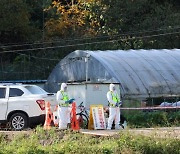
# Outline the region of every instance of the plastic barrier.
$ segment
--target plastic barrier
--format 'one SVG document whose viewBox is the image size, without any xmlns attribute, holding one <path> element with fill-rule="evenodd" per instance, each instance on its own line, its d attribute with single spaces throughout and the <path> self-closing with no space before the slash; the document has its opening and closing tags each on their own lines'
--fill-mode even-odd
<svg viewBox="0 0 180 154">
<path fill-rule="evenodd" d="M 45 104 L 46 115 L 45 118 L 44 129 L 49 130 L 51 127 L 53 120 L 53 116 L 51 111 L 50 104 L 51 103 L 47 102 Z"/>
<path fill-rule="evenodd" d="M 126 107 L 123 108 L 119 108 L 122 110 L 158 110 L 171 109 L 180 109 L 180 106 L 175 106 L 177 107 L 143 107 L 131 108 L 133 107 L 129 108 L 124 108 Z"/>
<path fill-rule="evenodd" d="M 80 130 L 79 123 L 76 117 L 76 104 L 74 101 L 72 104 L 71 117 L 71 129 L 74 130 Z"/>
<path fill-rule="evenodd" d="M 58 105 L 57 105 L 54 110 L 53 113 L 53 118 L 54 126 L 57 127 L 58 127 L 59 122 L 58 113 Z"/>
</svg>

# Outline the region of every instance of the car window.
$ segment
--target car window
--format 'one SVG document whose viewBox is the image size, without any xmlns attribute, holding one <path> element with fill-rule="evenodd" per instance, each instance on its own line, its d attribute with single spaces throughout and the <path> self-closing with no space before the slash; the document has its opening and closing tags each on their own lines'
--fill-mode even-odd
<svg viewBox="0 0 180 154">
<path fill-rule="evenodd" d="M 6 92 L 6 88 L 0 88 L 0 99 L 3 98 L 5 98 Z"/>
<path fill-rule="evenodd" d="M 33 94 L 44 94 L 48 92 L 45 91 L 41 88 L 37 86 L 25 86 L 25 88 Z"/>
<path fill-rule="evenodd" d="M 21 96 L 25 93 L 23 91 L 17 88 L 10 88 L 9 97 L 14 97 Z"/>
</svg>

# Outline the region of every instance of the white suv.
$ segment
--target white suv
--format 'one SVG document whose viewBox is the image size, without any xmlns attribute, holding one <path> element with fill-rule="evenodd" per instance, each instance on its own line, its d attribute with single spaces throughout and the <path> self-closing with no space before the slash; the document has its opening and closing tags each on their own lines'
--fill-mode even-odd
<svg viewBox="0 0 180 154">
<path fill-rule="evenodd" d="M 52 94 L 48 93 L 41 88 L 35 85 L 12 84 L 0 84 L 0 124 L 5 124 L 9 123 L 10 124 L 10 128 L 14 130 L 21 130 L 28 127 L 39 124 L 43 124 L 44 123 L 45 115 L 45 101 L 49 101 L 53 107 L 54 106 L 58 103 L 56 103 L 55 94 Z"/>
</svg>

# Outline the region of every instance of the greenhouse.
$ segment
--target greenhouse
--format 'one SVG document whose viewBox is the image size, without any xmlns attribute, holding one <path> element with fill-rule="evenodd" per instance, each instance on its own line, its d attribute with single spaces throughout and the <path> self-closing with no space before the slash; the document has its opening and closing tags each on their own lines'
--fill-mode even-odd
<svg viewBox="0 0 180 154">
<path fill-rule="evenodd" d="M 156 50 L 152 50 L 110 50 L 104 51 L 74 51 L 68 55 L 57 64 L 48 78 L 45 88 L 48 91 L 52 92 L 56 92 L 59 88 L 59 84 L 63 82 L 76 83 L 116 83 L 120 84 L 121 92 L 122 96 L 126 98 L 136 98 L 159 97 L 180 97 L 180 49 L 175 49 L 167 50 L 169 49 Z"/>
</svg>

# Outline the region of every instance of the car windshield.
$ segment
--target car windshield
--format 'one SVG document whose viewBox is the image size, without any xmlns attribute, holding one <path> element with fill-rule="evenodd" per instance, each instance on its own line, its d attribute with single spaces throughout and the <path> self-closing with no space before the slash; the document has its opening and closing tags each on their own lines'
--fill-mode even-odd
<svg viewBox="0 0 180 154">
<path fill-rule="evenodd" d="M 25 86 L 25 88 L 33 94 L 47 94 L 47 92 L 41 88 L 37 86 Z"/>
</svg>

